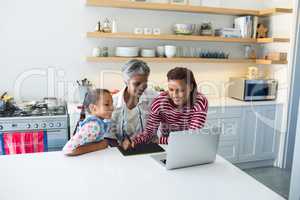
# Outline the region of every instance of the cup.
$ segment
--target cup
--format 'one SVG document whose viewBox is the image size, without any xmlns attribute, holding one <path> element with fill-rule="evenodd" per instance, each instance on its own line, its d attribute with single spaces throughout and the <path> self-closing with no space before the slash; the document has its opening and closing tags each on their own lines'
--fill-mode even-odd
<svg viewBox="0 0 300 200">
<path fill-rule="evenodd" d="M 177 47 L 175 46 L 170 45 L 166 45 L 165 48 L 165 54 L 167 58 L 171 58 L 175 56 L 177 51 Z"/>
<path fill-rule="evenodd" d="M 95 57 L 100 57 L 101 55 L 101 48 L 97 47 L 95 47 L 94 49 L 93 47 L 92 56 Z"/>
<path fill-rule="evenodd" d="M 163 46 L 157 46 L 156 50 L 158 58 L 159 57 L 164 57 L 165 53 L 165 47 Z"/>
</svg>

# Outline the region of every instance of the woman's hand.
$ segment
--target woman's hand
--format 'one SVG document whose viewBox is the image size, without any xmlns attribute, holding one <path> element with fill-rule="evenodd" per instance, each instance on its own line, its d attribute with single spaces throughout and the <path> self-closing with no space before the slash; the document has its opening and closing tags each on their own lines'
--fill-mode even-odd
<svg viewBox="0 0 300 200">
<path fill-rule="evenodd" d="M 131 142 L 131 147 L 134 148 L 135 148 L 135 143 L 133 142 Z"/>
<path fill-rule="evenodd" d="M 121 145 L 124 150 L 127 150 L 132 147 L 132 143 L 128 140 L 130 139 L 125 139 L 122 143 Z"/>
</svg>

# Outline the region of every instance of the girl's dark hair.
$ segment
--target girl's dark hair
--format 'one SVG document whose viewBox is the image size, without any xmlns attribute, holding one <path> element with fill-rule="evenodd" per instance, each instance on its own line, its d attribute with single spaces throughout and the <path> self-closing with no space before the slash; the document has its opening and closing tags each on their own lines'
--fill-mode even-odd
<svg viewBox="0 0 300 200">
<path fill-rule="evenodd" d="M 101 99 L 105 93 L 111 94 L 110 93 L 110 91 L 106 89 L 91 89 L 93 90 L 89 90 L 86 95 L 84 102 L 84 106 L 90 114 L 91 112 L 89 108 L 89 105 L 92 104 L 96 105 L 100 100 L 101 102 Z"/>
<path fill-rule="evenodd" d="M 188 85 L 189 85 L 193 88 L 190 94 L 190 102 L 192 106 L 196 100 L 197 96 L 197 84 L 192 71 L 186 68 L 180 67 L 176 67 L 172 69 L 167 73 L 168 82 L 170 80 L 182 80 Z"/>
</svg>

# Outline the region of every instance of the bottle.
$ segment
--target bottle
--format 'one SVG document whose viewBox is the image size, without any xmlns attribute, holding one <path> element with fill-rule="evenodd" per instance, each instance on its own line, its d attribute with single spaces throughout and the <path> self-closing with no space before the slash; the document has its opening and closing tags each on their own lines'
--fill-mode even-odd
<svg viewBox="0 0 300 200">
<path fill-rule="evenodd" d="M 117 31 L 117 27 L 116 20 L 112 20 L 112 33 L 116 33 Z"/>
<path fill-rule="evenodd" d="M 101 32 L 101 22 L 99 20 L 95 28 L 96 33 L 97 32 Z"/>
</svg>

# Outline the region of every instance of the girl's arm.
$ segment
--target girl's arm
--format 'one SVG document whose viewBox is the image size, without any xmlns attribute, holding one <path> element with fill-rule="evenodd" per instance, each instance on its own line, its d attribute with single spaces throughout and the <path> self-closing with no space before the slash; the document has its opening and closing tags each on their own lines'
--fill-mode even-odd
<svg viewBox="0 0 300 200">
<path fill-rule="evenodd" d="M 74 156 L 81 155 L 87 153 L 96 151 L 104 149 L 108 147 L 108 142 L 106 140 L 102 140 L 102 141 L 91 143 L 81 146 L 80 146 L 71 152 L 64 155 L 70 156 Z"/>
<path fill-rule="evenodd" d="M 107 142 L 103 140 L 104 136 L 104 132 L 101 128 L 97 122 L 92 121 L 88 123 L 87 123 L 82 127 L 79 130 L 67 143 L 64 147 L 63 150 L 64 154 L 69 155 L 76 155 L 102 149 L 106 147 L 108 145 L 105 145 Z"/>
</svg>

